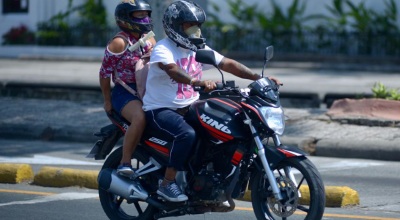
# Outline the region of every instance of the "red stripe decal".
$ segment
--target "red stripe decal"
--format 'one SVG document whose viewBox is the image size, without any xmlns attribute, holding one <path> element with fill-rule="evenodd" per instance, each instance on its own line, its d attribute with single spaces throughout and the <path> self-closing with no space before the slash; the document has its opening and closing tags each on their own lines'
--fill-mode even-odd
<svg viewBox="0 0 400 220">
<path fill-rule="evenodd" d="M 165 148 L 153 143 L 149 141 L 145 141 L 146 144 L 154 148 L 156 148 L 156 150 L 160 151 L 165 154 L 168 154 L 169 156 L 169 150 Z"/>
<path fill-rule="evenodd" d="M 225 138 L 221 136 L 220 136 L 212 131 L 207 129 L 208 128 L 206 128 L 209 133 L 214 137 L 217 139 L 225 142 L 229 140 Z"/>
<path fill-rule="evenodd" d="M 255 108 L 245 103 L 241 102 L 241 104 L 246 106 L 247 107 L 251 109 L 255 112 L 256 112 L 256 113 L 263 122 L 265 121 L 263 119 Z"/>
<path fill-rule="evenodd" d="M 109 117 L 110 120 L 123 131 L 124 135 L 126 133 L 125 129 L 122 127 L 116 122 L 111 118 Z"/>
<path fill-rule="evenodd" d="M 281 149 L 277 148 L 277 150 L 281 151 L 283 153 L 288 157 L 295 157 L 297 156 L 293 154 Z"/>
<path fill-rule="evenodd" d="M 209 100 L 214 100 L 225 104 L 230 106 L 236 109 L 240 112 L 242 112 L 240 109 L 233 105 L 224 101 L 214 98 L 213 98 Z"/>
<path fill-rule="evenodd" d="M 199 120 L 204 127 L 216 134 L 229 140 L 233 140 L 233 137 L 224 133 L 221 132 L 208 125 L 205 123 L 204 123 L 199 114 L 197 110 L 197 112 Z"/>
</svg>

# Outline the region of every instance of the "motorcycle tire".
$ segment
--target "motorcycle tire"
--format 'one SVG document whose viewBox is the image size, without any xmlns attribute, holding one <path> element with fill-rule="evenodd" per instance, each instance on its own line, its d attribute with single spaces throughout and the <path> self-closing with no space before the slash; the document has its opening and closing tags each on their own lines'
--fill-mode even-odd
<svg viewBox="0 0 400 220">
<path fill-rule="evenodd" d="M 292 195 L 287 196 L 287 192 L 285 196 L 284 190 L 280 187 L 283 197 L 290 202 L 290 196 L 297 199 L 298 204 L 293 203 L 293 206 L 297 206 L 295 209 L 289 211 L 297 210 L 297 212 L 305 212 L 303 213 L 295 213 L 288 216 L 282 216 L 282 214 L 290 214 L 282 208 L 282 213 L 276 214 L 270 206 L 269 200 L 275 202 L 271 188 L 270 189 L 268 180 L 264 178 L 265 174 L 266 173 L 258 171 L 253 177 L 254 178 L 252 182 L 251 189 L 252 204 L 257 220 L 268 220 L 297 218 L 305 215 L 305 220 L 318 220 L 322 219 L 325 207 L 325 194 L 324 185 L 317 169 L 308 159 L 303 157 L 301 158 L 295 157 L 297 158 L 289 158 L 282 161 L 277 165 L 277 169 L 274 170 L 275 177 L 280 178 L 285 176 L 284 168 L 287 167 L 292 167 L 291 168 L 296 180 L 297 189 L 299 190 L 301 185 L 303 190 L 304 188 L 308 188 L 309 195 L 298 193 L 296 194 L 300 196 L 293 195 L 298 191 L 291 190 Z M 290 184 L 287 184 L 289 189 L 290 192 Z M 305 201 L 299 202 L 300 198 Z M 308 200 L 304 198 L 309 198 L 309 202 Z"/>
<path fill-rule="evenodd" d="M 99 189 L 99 196 L 102 207 L 104 211 L 110 220 L 150 220 L 154 219 L 154 215 L 158 210 L 153 206 L 147 203 L 138 201 L 128 204 L 123 198 L 108 192 L 100 188 Z M 110 154 L 110 155 L 106 160 L 102 168 L 103 169 L 110 168 L 117 169 L 120 163 L 122 156 L 122 147 L 120 147 Z M 133 168 L 138 168 L 142 166 L 148 162 L 149 158 L 145 156 L 141 150 L 137 148 L 132 156 L 132 164 Z M 141 207 L 147 205 L 144 209 Z"/>
</svg>

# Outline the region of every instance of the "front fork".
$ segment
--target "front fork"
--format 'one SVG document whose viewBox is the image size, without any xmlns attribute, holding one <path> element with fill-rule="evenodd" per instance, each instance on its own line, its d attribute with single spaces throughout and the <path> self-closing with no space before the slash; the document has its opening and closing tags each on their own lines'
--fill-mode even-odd
<svg viewBox="0 0 400 220">
<path fill-rule="evenodd" d="M 265 172 L 268 178 L 268 180 L 272 189 L 275 199 L 280 200 L 278 201 L 283 200 L 283 198 L 279 188 L 274 174 L 270 167 L 267 159 L 265 154 L 265 150 L 263 145 L 257 132 L 257 131 L 251 122 L 251 118 L 244 121 L 245 124 L 248 124 L 250 128 L 256 144 L 258 148 L 258 155 L 262 163 Z M 279 140 L 278 136 L 275 136 L 274 139 L 275 143 L 277 144 L 276 140 L 280 141 Z"/>
</svg>

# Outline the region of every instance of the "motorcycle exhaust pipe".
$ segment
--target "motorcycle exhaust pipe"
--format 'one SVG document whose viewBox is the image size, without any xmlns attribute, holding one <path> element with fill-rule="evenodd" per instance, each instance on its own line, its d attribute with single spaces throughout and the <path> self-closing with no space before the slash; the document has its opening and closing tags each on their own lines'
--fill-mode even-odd
<svg viewBox="0 0 400 220">
<path fill-rule="evenodd" d="M 100 188 L 114 194 L 122 197 L 126 199 L 139 199 L 144 201 L 148 199 L 148 194 L 146 190 L 140 185 L 140 183 L 129 179 L 126 177 L 119 176 L 116 172 L 116 170 L 111 168 L 107 168 L 100 171 L 98 178 L 98 184 Z"/>
</svg>

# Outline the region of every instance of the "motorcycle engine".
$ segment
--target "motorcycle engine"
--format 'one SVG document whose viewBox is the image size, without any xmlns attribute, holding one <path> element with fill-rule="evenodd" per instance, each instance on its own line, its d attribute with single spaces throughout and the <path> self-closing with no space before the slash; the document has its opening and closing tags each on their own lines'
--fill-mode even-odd
<svg viewBox="0 0 400 220">
<path fill-rule="evenodd" d="M 193 180 L 190 184 L 190 193 L 195 199 L 202 200 L 218 200 L 220 194 L 219 191 L 219 187 L 221 187 L 221 182 L 220 175 L 212 171 L 201 170 L 199 174 L 195 176 Z"/>
</svg>

